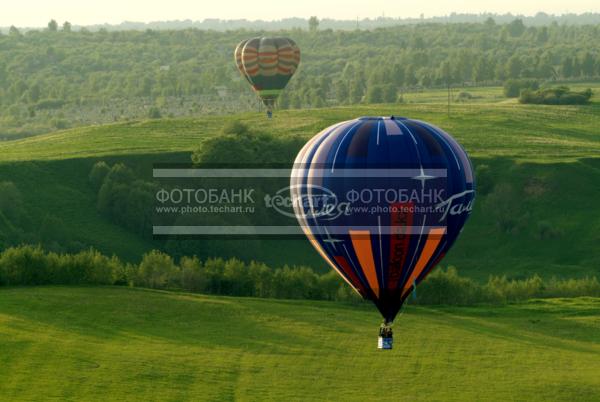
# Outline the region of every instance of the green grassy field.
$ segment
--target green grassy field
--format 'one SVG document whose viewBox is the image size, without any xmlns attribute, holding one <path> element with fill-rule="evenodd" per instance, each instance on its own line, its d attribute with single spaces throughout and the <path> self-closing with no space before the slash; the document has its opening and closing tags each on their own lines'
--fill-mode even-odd
<svg viewBox="0 0 600 402">
<path fill-rule="evenodd" d="M 600 153 L 600 138 L 597 131 L 600 121 L 600 105 L 594 104 L 587 106 L 552 106 L 522 105 L 512 102 L 506 103 L 476 103 L 454 104 L 448 117 L 445 103 L 413 103 L 393 105 L 375 105 L 303 110 L 277 111 L 273 120 L 267 120 L 262 113 L 258 113 L 191 119 L 166 119 L 86 127 L 18 140 L 0 143 L 1 162 L 12 161 L 55 160 L 109 156 L 151 154 L 160 162 L 160 154 L 192 151 L 203 137 L 217 135 L 227 120 L 236 119 L 242 120 L 257 131 L 279 135 L 299 135 L 308 139 L 324 128 L 339 121 L 370 115 L 395 115 L 425 120 L 441 127 L 455 136 L 473 157 L 505 157 L 542 162 L 565 161 L 583 157 L 596 156 Z"/>
<path fill-rule="evenodd" d="M 520 400 L 525 401 L 590 401 L 600 399 L 600 300 L 587 298 L 537 301 L 504 307 L 440 308 L 409 307 L 395 325 L 395 350 L 385 352 L 376 350 L 376 333 L 379 317 L 369 305 L 351 306 L 336 303 L 225 298 L 119 288 L 87 288 L 43 287 L 0 289 L 0 401 L 80 400 L 176 401 L 187 400 L 249 400 L 432 401 Z"/>
<path fill-rule="evenodd" d="M 139 236 L 111 222 L 96 210 L 96 192 L 88 183 L 88 173 L 96 161 L 123 162 L 143 173 L 150 174 L 153 163 L 170 161 L 189 162 L 191 152 L 206 138 L 217 136 L 226 122 L 233 119 L 241 120 L 257 131 L 283 136 L 297 135 L 307 139 L 334 122 L 364 115 L 402 115 L 432 122 L 453 134 L 465 147 L 477 166 L 486 165 L 490 167 L 489 184 L 511 189 L 512 199 L 479 193 L 474 213 L 458 242 L 442 264 L 456 265 L 461 273 L 484 281 L 490 275 L 506 274 L 511 277 L 524 277 L 534 274 L 568 277 L 600 274 L 600 218 L 597 202 L 600 196 L 600 106 L 597 102 L 587 106 L 546 106 L 522 105 L 501 97 L 501 88 L 468 88 L 470 92 L 482 98 L 474 102 L 453 104 L 450 116 L 446 114 L 442 91 L 406 94 L 406 104 L 357 106 L 325 109 L 278 111 L 270 122 L 260 113 L 192 119 L 165 119 L 80 128 L 21 140 L 0 143 L 0 180 L 12 180 L 22 193 L 26 209 L 32 222 L 42 222 L 48 213 L 58 217 L 64 225 L 62 231 L 86 246 L 92 246 L 107 254 L 115 253 L 129 261 L 138 261 L 143 253 L 161 245 L 147 236 Z M 306 242 L 250 241 L 239 242 L 226 241 L 219 255 L 264 261 L 272 265 L 304 264 L 325 270 L 320 258 Z M 513 216 L 514 228 L 500 231 L 496 211 L 499 207 Z M 198 253 L 202 258 L 215 255 L 210 249 L 199 249 Z"/>
</svg>

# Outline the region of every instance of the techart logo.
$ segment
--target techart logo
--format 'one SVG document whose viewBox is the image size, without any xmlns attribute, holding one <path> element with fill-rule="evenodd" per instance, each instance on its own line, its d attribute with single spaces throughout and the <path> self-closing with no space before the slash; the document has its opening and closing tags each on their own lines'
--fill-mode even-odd
<svg viewBox="0 0 600 402">
<path fill-rule="evenodd" d="M 443 221 L 447 216 L 449 214 L 453 216 L 462 214 L 462 213 L 466 212 L 470 213 L 473 208 L 474 197 L 465 204 L 464 202 L 454 202 L 468 194 L 474 193 L 474 190 L 467 190 L 460 193 L 455 194 L 451 196 L 445 200 L 437 204 L 435 208 L 443 214 L 439 221 Z"/>
<path fill-rule="evenodd" d="M 344 213 L 344 208 L 340 209 L 338 199 L 335 193 L 328 189 L 320 186 L 306 184 L 308 185 L 295 185 L 286 187 L 279 190 L 273 195 L 265 195 L 264 200 L 267 207 L 275 209 L 279 213 L 287 217 L 295 218 L 294 210 L 299 209 L 312 218 L 319 218 L 334 219 Z"/>
</svg>

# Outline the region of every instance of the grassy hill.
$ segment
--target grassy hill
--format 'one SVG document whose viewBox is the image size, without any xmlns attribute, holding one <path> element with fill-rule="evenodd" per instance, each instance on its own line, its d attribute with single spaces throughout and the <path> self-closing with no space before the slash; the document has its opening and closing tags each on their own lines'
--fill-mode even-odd
<svg viewBox="0 0 600 402">
<path fill-rule="evenodd" d="M 487 174 L 478 178 L 480 185 L 489 188 L 478 196 L 475 211 L 462 236 L 443 264 L 455 264 L 461 273 L 484 280 L 491 274 L 505 273 L 515 278 L 533 274 L 569 276 L 600 275 L 600 216 L 596 199 L 600 199 L 600 151 L 600 108 L 597 103 L 587 106 L 534 106 L 498 101 L 498 89 L 474 90 L 485 99 L 472 103 L 454 104 L 448 117 L 441 92 L 423 93 L 421 101 L 434 103 L 412 103 L 393 105 L 358 106 L 308 110 L 278 111 L 272 121 L 257 113 L 193 119 L 165 119 L 80 128 L 21 140 L 0 143 L 0 179 L 13 181 L 21 191 L 31 222 L 43 222 L 48 213 L 58 217 L 62 223 L 61 231 L 85 246 L 93 246 L 106 253 L 115 253 L 129 260 L 138 260 L 142 253 L 160 245 L 148 236 L 139 236 L 114 224 L 96 211 L 96 191 L 87 183 L 88 174 L 95 161 L 122 162 L 148 175 L 153 163 L 169 161 L 189 162 L 191 152 L 203 139 L 220 135 L 221 128 L 229 120 L 241 120 L 257 131 L 279 136 L 297 135 L 307 139 L 334 122 L 363 115 L 400 115 L 429 121 L 452 133 L 470 153 L 476 166 L 488 165 Z M 241 241 L 228 240 L 218 254 L 261 260 L 273 265 L 306 264 L 325 269 L 319 257 L 305 241 Z M 218 253 L 211 249 L 198 249 L 198 255 L 205 257 Z"/>
<path fill-rule="evenodd" d="M 595 103 L 589 106 L 554 106 L 520 105 L 512 100 L 508 102 L 452 104 L 450 117 L 444 103 L 423 103 L 438 100 L 436 91 L 424 93 L 417 103 L 390 105 L 364 105 L 333 108 L 277 111 L 273 120 L 265 120 L 263 113 L 248 113 L 236 115 L 187 119 L 167 119 L 131 122 L 80 128 L 18 140 L 0 143 L 0 161 L 49 160 L 97 157 L 119 155 L 159 154 L 191 151 L 198 145 L 198 141 L 206 136 L 217 135 L 226 121 L 234 119 L 242 120 L 257 131 L 277 135 L 301 135 L 308 139 L 324 128 L 339 121 L 370 115 L 394 115 L 420 119 L 436 124 L 455 136 L 474 158 L 503 156 L 517 159 L 553 162 L 598 155 L 600 151 L 600 138 L 597 129 L 600 118 L 600 104 Z"/>
<path fill-rule="evenodd" d="M 143 401 L 216 400 L 296 400 L 459 401 L 470 400 L 587 401 L 600 399 L 600 314 L 600 300 L 587 298 L 537 301 L 500 308 L 437 308 L 409 307 L 396 323 L 395 350 L 384 352 L 376 350 L 377 313 L 367 305 L 349 306 L 334 303 L 225 298 L 118 288 L 40 288 L 0 289 L 0 399 L 13 401 L 38 400 L 138 400 Z"/>
</svg>

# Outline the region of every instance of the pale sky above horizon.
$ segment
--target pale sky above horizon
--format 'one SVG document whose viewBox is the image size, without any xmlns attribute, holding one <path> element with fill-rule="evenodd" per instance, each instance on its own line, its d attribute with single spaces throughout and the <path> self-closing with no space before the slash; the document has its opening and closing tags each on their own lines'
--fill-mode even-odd
<svg viewBox="0 0 600 402">
<path fill-rule="evenodd" d="M 89 25 L 106 23 L 115 24 L 125 21 L 145 22 L 189 19 L 199 21 L 209 18 L 227 19 L 274 20 L 291 17 L 308 17 L 314 15 L 320 18 L 345 19 L 387 17 L 417 17 L 422 13 L 427 17 L 448 15 L 453 12 L 462 13 L 478 13 L 489 12 L 501 14 L 506 13 L 532 15 L 540 11 L 552 14 L 600 12 L 600 0 L 546 0 L 542 2 L 537 1 L 495 0 L 488 1 L 476 0 L 449 1 L 437 0 L 406 1 L 402 0 L 294 0 L 172 0 L 164 1 L 132 0 L 110 0 L 96 1 L 74 0 L 19 0 L 5 4 L 0 13 L 0 26 L 37 27 L 44 27 L 51 18 L 61 22 L 68 21 L 75 25 Z"/>
</svg>

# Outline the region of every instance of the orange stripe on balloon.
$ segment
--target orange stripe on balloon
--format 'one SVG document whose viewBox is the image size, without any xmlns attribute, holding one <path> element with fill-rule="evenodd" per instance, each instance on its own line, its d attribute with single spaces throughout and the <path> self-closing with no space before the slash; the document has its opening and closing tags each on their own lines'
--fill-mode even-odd
<svg viewBox="0 0 600 402">
<path fill-rule="evenodd" d="M 355 252 L 357 256 L 362 269 L 373 292 L 379 297 L 379 287 L 372 249 L 370 233 L 369 231 L 351 230 L 349 232 Z"/>
<path fill-rule="evenodd" d="M 407 282 L 404 284 L 403 295 L 406 296 L 410 293 L 414 282 L 420 275 L 427 266 L 428 263 L 435 252 L 445 232 L 445 228 L 433 228 L 428 233 L 427 239 L 422 252 Z"/>
</svg>

